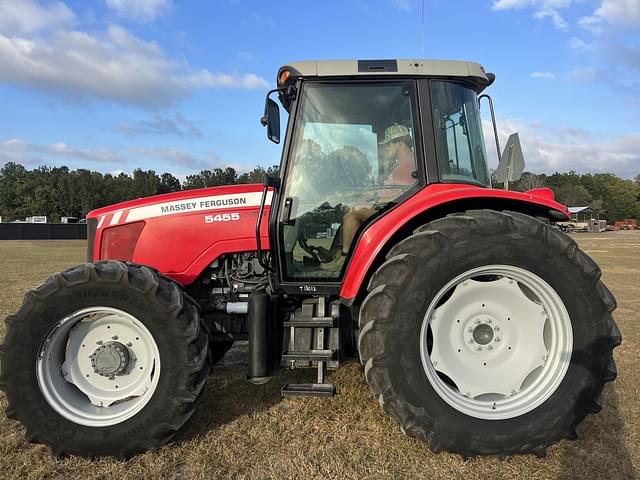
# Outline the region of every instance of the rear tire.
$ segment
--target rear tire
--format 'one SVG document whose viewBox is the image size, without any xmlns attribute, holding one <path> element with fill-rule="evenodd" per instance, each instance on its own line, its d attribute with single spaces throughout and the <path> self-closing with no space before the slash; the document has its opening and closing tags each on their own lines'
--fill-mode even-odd
<svg viewBox="0 0 640 480">
<path fill-rule="evenodd" d="M 545 454 L 548 446 L 563 438 L 576 439 L 576 428 L 586 415 L 601 410 L 600 395 L 605 383 L 617 377 L 612 351 L 622 340 L 611 314 L 617 303 L 600 279 L 600 268 L 570 238 L 533 218 L 519 213 L 478 210 L 441 218 L 421 227 L 391 250 L 386 261 L 371 278 L 369 293 L 361 308 L 359 350 L 367 381 L 385 411 L 399 424 L 406 434 L 426 440 L 433 452 L 452 451 L 465 457 L 480 454 Z M 548 347 L 540 367 L 531 359 Z M 517 311 L 513 320 L 505 313 L 509 307 Z M 463 282 L 474 294 L 465 296 Z M 493 304 L 494 314 L 485 314 Z M 508 349 L 504 340 L 511 334 Z M 502 344 L 497 336 L 504 334 Z"/>
<path fill-rule="evenodd" d="M 208 337 L 200 329 L 199 307 L 177 284 L 148 267 L 113 261 L 105 261 L 75 267 L 50 277 L 44 285 L 28 293 L 19 311 L 6 319 L 7 332 L 0 350 L 0 385 L 9 399 L 5 414 L 25 425 L 27 441 L 47 444 L 56 456 L 70 454 L 92 457 L 107 455 L 124 458 L 146 450 L 154 449 L 170 440 L 193 413 L 208 376 Z"/>
</svg>

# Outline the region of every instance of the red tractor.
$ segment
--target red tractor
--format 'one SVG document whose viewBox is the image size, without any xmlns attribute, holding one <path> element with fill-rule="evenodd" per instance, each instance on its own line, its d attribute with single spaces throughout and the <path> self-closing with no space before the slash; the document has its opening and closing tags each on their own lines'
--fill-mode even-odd
<svg viewBox="0 0 640 480">
<path fill-rule="evenodd" d="M 262 384 L 280 367 L 315 369 L 313 383 L 283 385 L 282 395 L 334 396 L 336 387 L 325 382 L 326 372 L 359 355 L 367 382 L 382 407 L 407 434 L 425 440 L 434 452 L 445 450 L 463 455 L 545 453 L 547 447 L 562 438 L 573 439 L 585 414 L 600 411 L 603 385 L 617 376 L 612 351 L 622 340 L 611 314 L 617 303 L 600 279 L 600 269 L 569 237 L 548 225 L 571 217 L 548 188 L 519 193 L 491 188 L 479 108 L 480 93 L 496 79 L 476 63 L 448 61 L 386 60 L 292 63 L 279 69 L 277 88 L 267 94 L 263 122 L 272 141 L 280 143 L 280 106 L 269 96 L 274 93 L 289 114 L 279 178 L 265 178 L 264 185 L 240 185 L 179 192 L 126 202 L 91 212 L 88 218 L 88 262 L 52 276 L 44 285 L 28 293 L 19 311 L 7 319 L 7 333 L 0 351 L 0 385 L 9 399 L 6 414 L 24 424 L 27 440 L 48 444 L 55 454 L 130 456 L 168 442 L 193 413 L 212 365 L 239 339 L 248 339 L 248 381 Z M 520 150 L 517 136 L 508 151 Z"/>
</svg>

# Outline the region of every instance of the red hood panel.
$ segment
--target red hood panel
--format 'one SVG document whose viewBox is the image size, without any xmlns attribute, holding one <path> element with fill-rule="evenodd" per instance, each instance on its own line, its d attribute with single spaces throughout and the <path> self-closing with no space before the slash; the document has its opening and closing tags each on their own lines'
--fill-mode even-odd
<svg viewBox="0 0 640 480">
<path fill-rule="evenodd" d="M 92 211 L 87 217 L 97 219 L 93 256 L 94 261 L 106 259 L 101 257 L 101 245 L 103 233 L 111 228 L 117 228 L 132 222 L 144 222 L 144 227 L 135 246 L 132 258 L 133 262 L 152 266 L 183 284 L 189 284 L 213 261 L 224 253 L 251 251 L 256 249 L 255 229 L 263 187 L 259 185 L 234 185 L 176 192 L 124 202 Z M 266 202 L 261 231 L 263 249 L 269 249 L 267 228 L 271 197 L 270 191 Z"/>
</svg>

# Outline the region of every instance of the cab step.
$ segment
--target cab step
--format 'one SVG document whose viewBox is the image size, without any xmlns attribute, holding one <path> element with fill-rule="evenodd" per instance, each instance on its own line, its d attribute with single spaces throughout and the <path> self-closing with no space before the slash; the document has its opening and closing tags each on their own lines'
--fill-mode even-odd
<svg viewBox="0 0 640 480">
<path fill-rule="evenodd" d="M 335 318 L 331 317 L 313 317 L 310 319 L 295 319 L 284 322 L 284 327 L 307 328 L 333 328 L 337 326 L 337 322 Z"/>
<path fill-rule="evenodd" d="M 286 384 L 281 388 L 281 395 L 286 396 L 306 396 L 331 397 L 335 395 L 336 389 L 334 385 L 325 383 L 325 378 L 328 366 L 338 367 L 341 359 L 341 352 L 335 348 L 340 346 L 339 312 L 340 308 L 339 303 L 335 302 L 329 303 L 327 297 L 317 297 L 304 300 L 302 304 L 283 325 L 289 329 L 289 350 L 282 354 L 283 363 L 288 364 L 289 368 L 316 368 L 316 383 Z"/>
<path fill-rule="evenodd" d="M 294 361 L 298 360 L 305 361 L 327 361 L 334 360 L 336 355 L 336 350 L 324 350 L 311 350 L 289 351 L 285 352 L 282 356 L 284 360 L 289 361 Z"/>
<path fill-rule="evenodd" d="M 281 393 L 283 397 L 292 396 L 303 396 L 326 397 L 333 397 L 336 393 L 335 385 L 322 383 L 323 384 L 311 383 L 303 383 L 301 384 L 285 384 L 281 389 Z"/>
</svg>

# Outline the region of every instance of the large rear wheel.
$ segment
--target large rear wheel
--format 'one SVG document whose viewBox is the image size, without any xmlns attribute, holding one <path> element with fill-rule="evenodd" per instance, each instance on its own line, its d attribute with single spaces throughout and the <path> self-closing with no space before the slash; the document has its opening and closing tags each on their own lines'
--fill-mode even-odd
<svg viewBox="0 0 640 480">
<path fill-rule="evenodd" d="M 28 293 L 19 311 L 7 319 L 7 333 L 0 351 L 0 385 L 8 397 L 7 416 L 19 420 L 25 427 L 27 440 L 47 444 L 56 455 L 71 454 L 90 456 L 111 455 L 124 458 L 167 442 L 192 414 L 208 375 L 208 336 L 200 330 L 199 310 L 196 304 L 178 285 L 147 267 L 111 261 L 78 266 L 53 276 L 41 287 Z"/>
<path fill-rule="evenodd" d="M 605 382 L 615 379 L 616 371 L 611 351 L 622 339 L 611 314 L 616 302 L 600 279 L 600 270 L 594 262 L 578 249 L 573 239 L 524 214 L 479 210 L 446 217 L 429 223 L 394 247 L 369 284 L 369 294 L 361 308 L 359 348 L 367 380 L 383 407 L 407 434 L 425 439 L 433 451 L 447 450 L 465 455 L 532 453 L 543 455 L 549 445 L 563 438 L 576 438 L 575 428 L 587 413 L 600 411 L 600 395 Z"/>
</svg>

